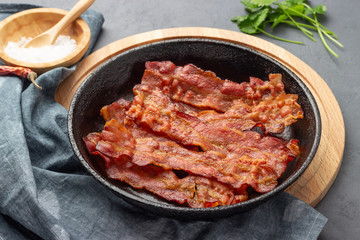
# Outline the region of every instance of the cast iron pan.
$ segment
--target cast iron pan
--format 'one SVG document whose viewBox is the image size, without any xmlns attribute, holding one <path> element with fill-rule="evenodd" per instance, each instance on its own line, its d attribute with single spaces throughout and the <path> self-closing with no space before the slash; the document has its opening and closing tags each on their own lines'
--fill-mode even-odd
<svg viewBox="0 0 360 240">
<path fill-rule="evenodd" d="M 303 173 L 314 157 L 320 140 L 321 130 L 320 117 L 316 102 L 308 89 L 298 77 L 287 68 L 264 54 L 244 46 L 216 40 L 193 38 L 180 38 L 145 45 L 126 51 L 112 58 L 92 72 L 84 81 L 74 96 L 69 109 L 68 122 L 69 137 L 74 151 L 86 169 L 99 181 L 130 203 L 153 213 L 180 219 L 212 219 L 227 216 L 256 207 L 290 185 Z M 216 73 L 221 79 L 227 79 L 237 82 L 248 81 L 250 75 L 267 81 L 269 73 L 282 73 L 286 92 L 299 95 L 299 103 L 302 107 L 304 112 L 304 118 L 287 128 L 281 136 L 286 139 L 295 138 L 300 140 L 301 155 L 289 165 L 285 173 L 279 180 L 279 185 L 273 190 L 265 194 L 250 193 L 248 201 L 228 206 L 201 209 L 182 206 L 161 199 L 146 191 L 134 189 L 128 185 L 117 180 L 109 179 L 106 174 L 103 160 L 99 157 L 88 154 L 82 138 L 92 131 L 101 132 L 105 122 L 99 114 L 100 108 L 122 97 L 131 100 L 133 96 L 132 89 L 134 85 L 140 83 L 145 67 L 145 61 L 162 61 L 169 60 L 178 65 L 192 63 L 205 70 L 210 70 Z"/>
</svg>

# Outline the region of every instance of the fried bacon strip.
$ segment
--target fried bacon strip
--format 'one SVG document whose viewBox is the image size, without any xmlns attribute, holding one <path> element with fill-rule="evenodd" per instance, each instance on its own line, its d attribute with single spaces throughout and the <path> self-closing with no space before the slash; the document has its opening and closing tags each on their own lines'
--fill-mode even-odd
<svg viewBox="0 0 360 240">
<path fill-rule="evenodd" d="M 241 156 L 236 154 L 225 154 L 213 151 L 205 152 L 199 152 L 191 151 L 171 141 L 161 138 L 151 137 L 151 133 L 144 134 L 138 131 L 146 132 L 146 129 L 132 128 L 126 128 L 116 120 L 113 119 L 106 123 L 106 130 L 102 131 L 103 140 L 97 144 L 96 149 L 107 156 L 117 159 L 127 155 L 131 162 L 139 166 L 146 166 L 152 164 L 167 169 L 183 170 L 192 174 L 199 175 L 210 178 L 215 178 L 220 182 L 232 185 L 235 189 L 243 188 L 249 185 L 259 192 L 267 192 L 273 189 L 277 184 L 277 174 L 268 166 L 265 158 L 254 159 L 246 155 Z M 127 146 L 130 142 L 135 145 L 130 150 Z M 111 136 L 121 136 L 121 138 L 115 138 Z M 146 135 L 146 137 L 141 136 Z"/>
<path fill-rule="evenodd" d="M 210 71 L 205 71 L 191 64 L 186 65 L 182 67 L 176 65 L 169 61 L 161 62 L 147 62 L 145 65 L 145 71 L 141 83 L 152 86 L 157 87 L 174 100 L 187 103 L 194 106 L 214 109 L 220 112 L 224 112 L 232 106 L 234 100 L 240 99 L 245 103 L 252 105 L 256 105 L 259 101 L 275 97 L 281 93 L 284 93 L 284 86 L 281 80 L 281 74 L 270 74 L 269 81 L 264 82 L 258 78 L 250 77 L 250 82 L 237 83 L 227 80 L 223 80 L 217 77 L 216 74 Z"/>
<path fill-rule="evenodd" d="M 209 71 L 202 70 L 191 64 L 181 67 L 177 67 L 171 62 L 147 62 L 145 71 L 142 80 L 142 84 L 157 87 L 174 100 L 202 108 L 208 108 L 217 110 L 200 112 L 202 116 L 207 115 L 201 120 L 213 123 L 226 123 L 226 125 L 242 130 L 249 130 L 256 126 L 261 126 L 264 132 L 281 133 L 286 126 L 290 125 L 304 116 L 300 106 L 297 102 L 297 95 L 293 94 L 286 94 L 284 90 L 281 74 L 269 74 L 269 81 L 263 81 L 254 77 L 250 77 L 250 82 L 237 83 L 226 80 L 222 80 L 213 73 Z M 219 113 L 217 112 L 225 112 L 225 114 Z M 245 111 L 246 115 L 242 115 Z"/>
<path fill-rule="evenodd" d="M 199 139 L 209 145 L 213 144 L 212 149 L 206 149 L 206 152 L 196 152 L 190 151 L 165 138 L 160 139 L 152 133 L 143 128 L 139 128 L 133 121 L 127 121 L 127 114 L 133 110 L 133 107 L 139 110 L 138 106 L 131 105 L 128 112 L 124 109 L 120 109 L 121 115 L 109 114 L 115 111 L 113 108 L 119 109 L 121 105 L 117 102 L 105 107 L 101 111 L 102 115 L 107 116 L 106 121 L 113 117 L 121 122 L 127 122 L 127 129 L 132 133 L 136 140 L 136 151 L 131 152 L 132 155 L 126 155 L 132 158 L 132 162 L 138 165 L 142 166 L 150 164 L 154 164 L 167 169 L 180 169 L 194 174 L 216 178 L 218 181 L 232 185 L 235 188 L 241 188 L 244 184 L 252 186 L 257 192 L 267 192 L 273 189 L 277 184 L 277 180 L 285 170 L 288 162 L 292 160 L 297 150 L 297 141 L 290 141 L 287 146 L 279 139 L 272 137 L 260 137 L 258 132 L 236 132 L 230 129 L 224 129 L 210 127 L 216 131 L 210 134 L 211 140 L 218 141 L 210 143 L 205 141 L 206 139 Z M 173 120 L 167 121 L 163 120 L 163 122 L 182 133 L 187 130 L 185 134 L 189 135 L 187 141 L 191 141 L 191 133 L 198 136 L 202 135 L 191 127 L 175 125 Z M 169 108 L 173 107 L 168 97 L 155 90 L 155 94 L 158 94 L 165 99 L 157 98 L 153 95 L 149 95 L 156 104 L 163 102 L 165 106 Z M 149 112 L 140 108 L 141 118 L 155 117 L 159 115 L 152 106 L 150 115 L 143 117 Z M 228 142 L 226 150 L 221 146 L 217 146 L 221 141 L 225 146 L 225 141 Z M 112 157 L 118 157 L 122 154 L 121 151 L 116 151 Z M 144 85 L 139 85 L 140 88 L 150 90 L 148 86 Z M 168 131 L 173 133 L 175 137 L 180 134 L 173 130 Z M 209 128 L 206 128 L 205 137 L 209 138 L 208 132 Z M 168 109 L 160 109 L 164 112 L 171 113 Z M 176 112 L 176 115 L 185 115 L 187 114 Z M 236 138 L 229 139 L 231 135 Z M 176 120 L 182 117 L 176 116 Z M 202 130 L 204 126 L 197 128 Z M 235 143 L 229 143 L 230 139 Z M 194 122 L 199 126 L 199 122 Z M 167 98 L 169 101 L 163 101 Z M 152 123 L 153 128 L 156 125 Z M 205 147 L 202 143 L 201 147 Z M 141 93 L 145 96 L 144 92 Z"/>
<path fill-rule="evenodd" d="M 275 137 L 263 136 L 254 131 L 239 131 L 234 129 L 208 124 L 195 117 L 189 115 L 185 113 L 178 111 L 170 98 L 158 89 L 145 85 L 141 84 L 134 87 L 135 96 L 131 106 L 126 113 L 127 117 L 124 122 L 125 126 L 129 122 L 134 121 L 140 125 L 144 125 L 156 132 L 164 134 L 171 139 L 179 142 L 185 145 L 193 145 L 201 147 L 202 150 L 207 151 L 231 152 L 239 154 L 260 153 L 272 156 L 269 152 L 277 155 L 268 159 L 287 163 L 289 158 L 293 159 L 298 153 L 289 149 L 296 149 L 297 141 L 291 141 L 288 143 L 283 142 Z M 290 148 L 287 147 L 286 144 L 294 145 Z"/>
<path fill-rule="evenodd" d="M 234 102 L 231 108 L 224 113 L 219 113 L 213 110 L 202 111 L 198 113 L 197 117 L 203 121 L 213 125 L 218 125 L 241 130 L 250 130 L 259 125 L 265 133 L 281 133 L 284 131 L 285 127 L 290 125 L 303 117 L 303 113 L 300 106 L 297 102 L 298 96 L 293 94 L 280 94 L 275 99 L 263 100 L 258 105 L 252 106 L 246 104 L 240 100 Z"/>
<path fill-rule="evenodd" d="M 100 111 L 100 115 L 103 117 L 106 122 L 112 119 L 115 119 L 119 121 L 119 122 L 123 122 L 126 116 L 126 112 L 130 107 L 132 102 L 121 98 L 117 101 L 113 102 L 112 104 L 104 106 Z"/>
<path fill-rule="evenodd" d="M 167 200 L 177 202 L 181 204 L 186 203 L 191 207 L 212 207 L 220 205 L 227 205 L 245 201 L 247 197 L 246 187 L 235 190 L 229 186 L 200 176 L 194 176 L 190 175 L 180 179 L 176 175 L 172 170 L 168 170 L 151 165 L 141 166 L 131 163 L 129 155 L 132 155 L 132 151 L 135 146 L 135 141 L 131 138 L 131 134 L 116 120 L 114 119 L 106 123 L 102 133 L 90 133 L 83 139 L 90 153 L 96 155 L 100 155 L 104 160 L 106 164 L 106 170 L 109 177 L 123 181 L 135 188 L 139 189 L 143 188 Z M 119 151 L 123 151 L 114 158 L 114 154 L 119 153 Z"/>
</svg>

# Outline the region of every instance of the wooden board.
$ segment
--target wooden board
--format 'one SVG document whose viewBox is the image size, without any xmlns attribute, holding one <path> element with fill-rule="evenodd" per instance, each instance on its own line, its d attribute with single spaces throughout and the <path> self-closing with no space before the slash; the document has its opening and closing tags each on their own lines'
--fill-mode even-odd
<svg viewBox="0 0 360 240">
<path fill-rule="evenodd" d="M 153 42 L 177 38 L 195 37 L 200 38 L 216 39 L 244 45 L 257 50 L 275 59 L 287 67 L 300 77 L 311 91 L 317 102 L 320 111 L 322 122 L 322 129 L 320 145 L 314 159 L 308 168 L 296 182 L 286 189 L 286 191 L 314 207 L 322 199 L 331 186 L 337 175 L 341 164 L 345 141 L 345 129 L 342 114 L 339 106 L 333 94 L 325 82 L 312 68 L 296 57 L 284 49 L 271 43 L 259 38 L 237 32 L 225 30 L 209 28 L 173 28 L 153 31 L 134 35 L 117 41 L 106 46 L 90 55 L 78 64 L 76 71 L 60 84 L 56 92 L 55 99 L 68 109 L 73 96 L 79 86 L 89 73 L 107 60 L 116 55 L 131 48 Z"/>
</svg>

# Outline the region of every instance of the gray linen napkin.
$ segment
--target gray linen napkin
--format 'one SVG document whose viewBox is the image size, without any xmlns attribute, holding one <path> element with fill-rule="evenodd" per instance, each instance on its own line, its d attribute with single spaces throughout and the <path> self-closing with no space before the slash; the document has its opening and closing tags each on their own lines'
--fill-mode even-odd
<svg viewBox="0 0 360 240">
<path fill-rule="evenodd" d="M 11 76 L 0 76 L 0 186 L 0 239 L 316 239 L 328 219 L 303 202 L 286 193 L 282 193 L 253 210 L 230 217 L 214 221 L 182 221 L 149 214 L 128 204 L 89 176 L 73 153 L 67 135 L 67 110 L 53 100 L 57 85 L 75 69 L 71 67 L 54 69 L 40 76 L 37 81 L 43 88 L 42 92 L 19 78 Z M 100 32 L 104 20 L 102 15 L 93 11 L 87 11 L 82 16 L 91 28 L 92 38 L 88 54 L 91 50 Z M 32 5 L 0 4 L 0 20 L 18 11 L 36 7 Z"/>
</svg>

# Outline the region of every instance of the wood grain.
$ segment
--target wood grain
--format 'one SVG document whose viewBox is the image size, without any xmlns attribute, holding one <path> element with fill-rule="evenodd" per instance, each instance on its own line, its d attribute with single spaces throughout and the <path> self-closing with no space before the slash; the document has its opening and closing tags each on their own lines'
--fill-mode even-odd
<svg viewBox="0 0 360 240">
<path fill-rule="evenodd" d="M 341 110 L 332 92 L 325 82 L 313 69 L 298 58 L 284 49 L 271 43 L 256 37 L 236 32 L 225 30 L 209 28 L 173 28 L 153 31 L 134 35 L 117 41 L 106 46 L 90 55 L 78 64 L 76 71 L 60 84 L 56 92 L 55 100 L 68 109 L 72 98 L 81 83 L 89 73 L 107 60 L 116 55 L 131 48 L 153 42 L 177 38 L 195 37 L 200 38 L 217 39 L 247 46 L 257 50 L 275 59 L 287 67 L 300 77 L 310 90 L 314 96 L 319 108 L 322 122 L 322 129 L 320 145 L 314 159 L 308 168 L 296 182 L 286 189 L 286 191 L 312 206 L 316 206 L 329 190 L 337 175 L 341 164 L 345 142 L 345 128 Z"/>
</svg>

